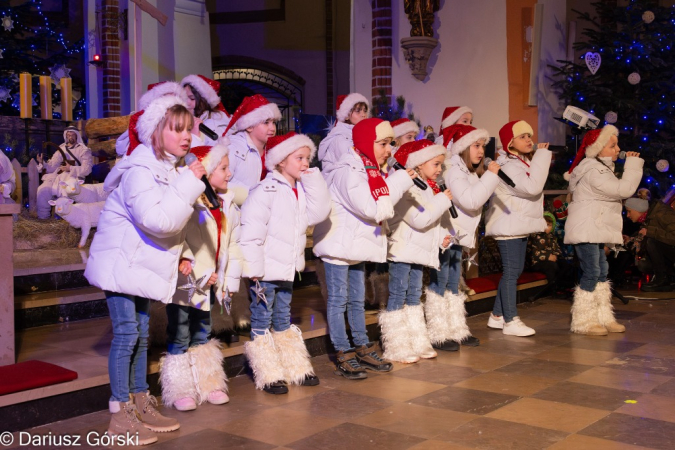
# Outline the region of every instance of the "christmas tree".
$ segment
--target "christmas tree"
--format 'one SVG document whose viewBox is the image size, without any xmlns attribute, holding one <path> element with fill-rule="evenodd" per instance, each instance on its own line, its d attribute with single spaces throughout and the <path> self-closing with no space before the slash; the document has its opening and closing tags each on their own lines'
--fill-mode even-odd
<svg viewBox="0 0 675 450">
<path fill-rule="evenodd" d="M 84 46 L 83 38 L 71 44 L 65 40 L 63 33 L 67 28 L 62 19 L 67 18 L 68 11 L 58 14 L 49 15 L 43 11 L 42 2 L 38 0 L 33 0 L 10 7 L 8 2 L 2 2 L 0 9 L 0 115 L 11 116 L 19 116 L 19 74 L 25 72 L 33 74 L 33 94 L 35 98 L 39 92 L 39 84 L 37 75 L 50 75 L 55 84 L 52 90 L 52 105 L 60 105 L 60 91 L 57 86 L 60 78 L 69 76 L 70 70 L 66 64 L 76 64 Z M 74 109 L 74 119 L 83 118 L 84 106 L 84 94 Z M 84 86 L 80 80 L 73 79 L 73 89 L 84 93 Z M 40 117 L 39 105 L 34 104 L 33 113 L 34 117 Z M 59 114 L 55 113 L 53 118 L 60 118 Z"/>
<path fill-rule="evenodd" d="M 582 31 L 583 41 L 574 43 L 574 49 L 583 53 L 578 61 L 559 61 L 560 66 L 554 67 L 556 78 L 553 86 L 558 89 L 560 98 L 568 105 L 579 107 L 601 119 L 600 127 L 607 123 L 616 125 L 620 132 L 619 145 L 625 151 L 639 151 L 645 160 L 643 184 L 660 195 L 675 187 L 675 179 L 667 166 L 675 165 L 675 7 L 659 7 L 655 0 L 631 0 L 627 6 L 620 7 L 614 2 L 593 2 L 595 13 L 584 13 L 574 10 L 582 24 L 588 27 Z"/>
</svg>

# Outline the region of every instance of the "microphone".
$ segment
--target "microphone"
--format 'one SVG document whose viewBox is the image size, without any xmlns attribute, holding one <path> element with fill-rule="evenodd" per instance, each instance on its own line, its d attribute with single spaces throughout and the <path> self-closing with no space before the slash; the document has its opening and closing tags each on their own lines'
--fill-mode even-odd
<svg viewBox="0 0 675 450">
<path fill-rule="evenodd" d="M 198 127 L 201 132 L 205 134 L 208 138 L 215 141 L 218 140 L 219 135 L 208 127 L 202 122 L 203 123 L 200 123 Z"/>
<path fill-rule="evenodd" d="M 210 204 L 210 209 L 214 209 L 220 206 L 219 197 L 215 192 L 207 179 L 206 175 L 202 175 L 201 180 L 205 184 L 205 189 L 204 193 L 206 197 Z M 193 153 L 188 153 L 185 157 L 185 161 L 187 165 L 189 165 L 198 159 Z"/>
<path fill-rule="evenodd" d="M 452 201 L 450 201 L 451 204 L 449 208 L 449 211 L 453 219 L 457 219 L 458 215 L 457 211 Z M 444 192 L 447 188 L 443 180 L 436 183 L 438 187 L 441 192 Z"/>
<path fill-rule="evenodd" d="M 390 157 L 387 161 L 388 165 L 396 170 L 406 170 L 404 166 L 399 163 L 394 157 Z M 422 180 L 418 177 L 412 179 L 412 180 L 417 187 L 423 190 L 427 190 L 427 184 Z"/>
<path fill-rule="evenodd" d="M 500 169 L 497 174 L 501 180 L 505 182 L 508 186 L 515 187 L 515 184 L 511 178 Z M 487 156 L 484 160 L 484 164 L 486 168 L 487 168 L 492 161 L 492 159 L 488 157 Z"/>
<path fill-rule="evenodd" d="M 625 160 L 626 158 L 626 151 L 622 151 L 624 150 L 620 151 L 618 155 L 618 159 L 620 159 Z"/>
</svg>

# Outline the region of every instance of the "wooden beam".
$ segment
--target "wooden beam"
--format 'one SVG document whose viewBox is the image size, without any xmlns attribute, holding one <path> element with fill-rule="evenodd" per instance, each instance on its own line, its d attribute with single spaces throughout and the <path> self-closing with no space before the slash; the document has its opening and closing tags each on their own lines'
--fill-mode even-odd
<svg viewBox="0 0 675 450">
<path fill-rule="evenodd" d="M 151 4 L 146 0 L 130 0 L 135 4 L 142 10 L 147 13 L 154 18 L 163 26 L 167 24 L 168 17 L 164 14 L 157 8 Z"/>
<path fill-rule="evenodd" d="M 225 12 L 209 13 L 209 24 L 235 24 L 252 23 L 276 21 L 285 21 L 285 0 L 280 0 L 280 4 L 279 8 L 273 9 L 267 9 L 243 11 Z"/>
</svg>

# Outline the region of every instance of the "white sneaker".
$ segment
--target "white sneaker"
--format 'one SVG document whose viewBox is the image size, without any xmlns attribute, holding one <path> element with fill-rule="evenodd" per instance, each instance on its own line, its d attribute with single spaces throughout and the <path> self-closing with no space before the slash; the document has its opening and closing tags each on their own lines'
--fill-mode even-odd
<svg viewBox="0 0 675 450">
<path fill-rule="evenodd" d="M 491 312 L 490 315 L 487 325 L 489 328 L 498 329 L 503 329 L 504 327 L 504 321 L 503 316 L 498 317 L 493 315 Z"/>
<path fill-rule="evenodd" d="M 531 336 L 535 334 L 535 330 L 527 326 L 522 322 L 518 316 L 515 316 L 511 322 L 505 322 L 503 329 L 503 334 L 522 337 Z"/>
</svg>

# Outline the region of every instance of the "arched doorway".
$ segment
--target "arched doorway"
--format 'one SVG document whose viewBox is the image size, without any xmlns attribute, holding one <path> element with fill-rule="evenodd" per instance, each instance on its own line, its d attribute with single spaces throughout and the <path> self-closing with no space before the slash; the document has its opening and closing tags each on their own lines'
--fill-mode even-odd
<svg viewBox="0 0 675 450">
<path fill-rule="evenodd" d="M 226 109 L 232 113 L 245 97 L 256 94 L 260 94 L 266 97 L 269 101 L 277 104 L 282 114 L 282 118 L 278 125 L 278 134 L 296 130 L 296 125 L 304 105 L 304 90 L 305 80 L 293 72 L 279 65 L 266 61 L 244 56 L 224 56 L 213 59 L 213 78 L 221 83 L 221 90 L 220 95 Z"/>
</svg>

